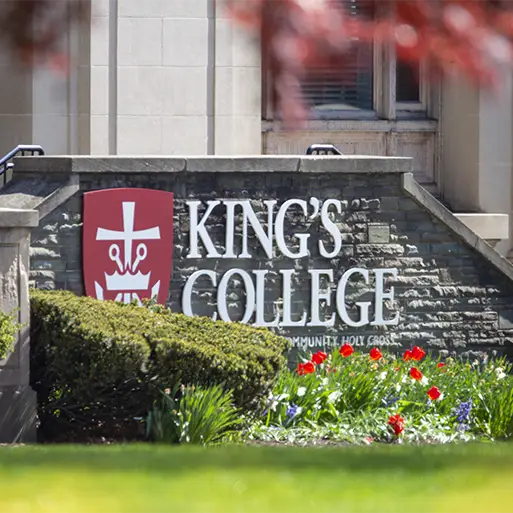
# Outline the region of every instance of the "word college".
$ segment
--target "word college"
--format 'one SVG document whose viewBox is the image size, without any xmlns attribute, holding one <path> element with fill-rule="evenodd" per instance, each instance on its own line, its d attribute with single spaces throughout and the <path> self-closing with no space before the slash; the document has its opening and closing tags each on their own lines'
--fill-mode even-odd
<svg viewBox="0 0 513 513">
<path fill-rule="evenodd" d="M 228 289 L 235 279 L 243 284 L 245 298 L 241 304 L 242 322 L 264 327 L 332 327 L 339 320 L 349 327 L 398 325 L 399 312 L 387 316 L 384 311 L 385 301 L 394 301 L 394 286 L 385 291 L 385 280 L 398 277 L 396 268 L 369 269 L 356 267 L 345 270 L 335 284 L 335 268 L 306 268 L 309 284 L 309 309 L 293 320 L 294 282 L 298 277 L 296 264 L 289 269 L 274 269 L 280 275 L 282 307 L 271 320 L 265 318 L 266 292 L 269 269 L 248 269 L 248 265 L 234 266 L 220 273 L 213 270 L 211 265 L 201 268 L 201 262 L 207 259 L 244 261 L 265 259 L 271 269 L 277 255 L 294 262 L 310 255 L 311 233 L 288 233 L 285 228 L 287 216 L 291 210 L 302 213 L 306 222 L 318 218 L 324 236 L 317 241 L 316 250 L 322 259 L 329 261 L 340 255 L 343 237 L 333 217 L 342 212 L 342 203 L 334 198 L 320 202 L 316 197 L 309 200 L 289 199 L 278 206 L 277 200 L 263 200 L 264 213 L 257 215 L 250 200 L 184 200 L 188 215 L 188 246 L 184 259 L 197 261 L 197 269 L 185 278 L 182 295 L 182 312 L 190 316 L 195 316 L 193 294 L 199 280 L 208 280 L 216 292 L 216 309 L 211 318 L 231 322 L 228 305 Z M 86 293 L 99 299 L 108 299 L 127 302 L 153 298 L 163 304 L 167 302 L 173 259 L 174 196 L 171 192 L 134 188 L 130 189 L 109 189 L 84 193 L 83 263 Z M 359 315 L 357 319 L 349 315 L 346 303 L 346 289 L 353 279 L 368 286 L 374 277 L 373 319 L 370 315 L 372 301 L 355 302 Z M 223 240 L 219 240 L 219 231 L 212 233 L 209 222 L 214 214 L 224 220 Z M 250 245 L 249 228 L 258 242 L 261 256 L 256 257 Z M 236 233 L 241 233 L 241 248 L 236 249 Z M 321 280 L 329 284 L 321 288 Z"/>
</svg>

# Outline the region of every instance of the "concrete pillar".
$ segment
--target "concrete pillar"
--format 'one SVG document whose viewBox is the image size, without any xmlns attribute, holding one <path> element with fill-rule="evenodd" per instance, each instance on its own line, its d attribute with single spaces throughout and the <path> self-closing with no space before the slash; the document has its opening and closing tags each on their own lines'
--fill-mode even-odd
<svg viewBox="0 0 513 513">
<path fill-rule="evenodd" d="M 443 92 L 442 121 L 442 160 L 441 187 L 443 197 L 455 212 L 468 212 L 502 214 L 512 215 L 512 171 L 513 107 L 512 78 L 509 72 L 503 77 L 501 88 L 495 93 L 477 89 L 464 78 L 457 78 L 445 81 Z M 496 249 L 505 256 L 513 245 L 513 233 L 508 240 L 498 243 Z"/>
<path fill-rule="evenodd" d="M 211 0 L 92 0 L 90 35 L 84 29 L 80 41 L 89 40 L 89 54 L 83 51 L 87 44 L 81 44 L 78 54 L 82 63 L 78 72 L 79 102 L 79 152 L 97 155 L 207 155 L 215 154 L 236 155 L 261 153 L 261 78 L 259 45 L 250 39 L 245 31 L 234 26 L 222 4 Z"/>
<path fill-rule="evenodd" d="M 0 140 L 0 156 L 2 156 L 20 144 L 32 144 L 32 104 L 33 70 L 22 66 L 11 57 L 5 44 L 0 42 L 0 71 L 2 78 L 2 93 L 0 97 L 0 132 L 2 136 Z"/>
<path fill-rule="evenodd" d="M 36 394 L 31 388 L 29 382 L 30 376 L 29 313 L 29 289 L 28 285 L 30 230 L 38 225 L 39 212 L 32 210 L 1 209 L 0 211 L 0 309 L 5 312 L 18 311 L 18 320 L 23 326 L 19 333 L 14 349 L 4 360 L 0 360 L 0 443 L 29 442 L 36 442 L 36 419 L 37 409 Z"/>
<path fill-rule="evenodd" d="M 213 82 L 214 99 L 213 106 L 214 140 L 213 153 L 217 155 L 258 155 L 262 153 L 262 94 L 261 53 L 259 41 L 253 40 L 248 32 L 233 23 L 222 3 L 209 3 L 212 18 L 215 22 L 215 28 L 210 45 L 214 50 L 215 77 Z"/>
</svg>

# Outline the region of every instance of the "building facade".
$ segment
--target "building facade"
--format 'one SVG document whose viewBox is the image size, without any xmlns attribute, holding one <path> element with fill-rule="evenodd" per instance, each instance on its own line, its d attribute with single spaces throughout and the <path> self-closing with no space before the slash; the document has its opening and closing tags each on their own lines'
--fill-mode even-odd
<svg viewBox="0 0 513 513">
<path fill-rule="evenodd" d="M 305 129 L 294 132 L 283 132 L 269 102 L 272 79 L 262 61 L 259 48 L 247 33 L 234 26 L 221 5 L 211 0 L 93 0 L 89 24 L 72 28 L 62 45 L 72 62 L 69 75 L 60 75 L 49 69 L 22 70 L 3 60 L 3 88 L 0 100 L 0 150 L 4 153 L 21 143 L 42 144 L 47 154 L 138 155 L 201 155 L 302 154 L 311 143 L 332 143 L 346 154 L 413 157 L 415 178 L 455 212 L 478 215 L 461 218 L 486 239 L 494 241 L 499 252 L 507 257 L 513 247 L 513 233 L 507 222 L 513 207 L 513 95 L 511 73 L 504 77 L 502 89 L 495 94 L 477 90 L 457 77 L 438 84 L 430 78 L 430 70 L 421 65 L 416 72 L 397 64 L 391 47 L 357 45 L 343 69 L 321 69 L 304 83 L 304 94 L 313 108 Z M 367 0 L 335 0 L 347 3 L 354 14 L 373 16 L 380 3 Z"/>
</svg>

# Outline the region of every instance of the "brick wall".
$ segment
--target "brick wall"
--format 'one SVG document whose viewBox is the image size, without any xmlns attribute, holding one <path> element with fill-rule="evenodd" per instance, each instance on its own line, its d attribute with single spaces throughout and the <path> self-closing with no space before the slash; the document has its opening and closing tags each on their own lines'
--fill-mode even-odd
<svg viewBox="0 0 513 513">
<path fill-rule="evenodd" d="M 513 333 L 513 283 L 442 222 L 405 194 L 401 182 L 401 174 L 299 173 L 161 173 L 131 174 L 119 172 L 80 175 L 80 192 L 43 219 L 40 226 L 33 231 L 31 255 L 31 279 L 35 286 L 46 288 L 66 288 L 82 295 L 81 229 L 82 193 L 91 190 L 119 187 L 146 187 L 174 192 L 174 253 L 168 305 L 175 311 L 181 311 L 181 296 L 185 281 L 195 269 L 213 269 L 220 278 L 224 272 L 235 267 L 251 271 L 265 268 L 270 271 L 266 279 L 266 311 L 270 319 L 282 306 L 280 269 L 296 269 L 292 298 L 294 315 L 310 307 L 310 279 L 307 269 L 334 269 L 335 284 L 347 268 L 398 268 L 398 279 L 388 283 L 395 286 L 395 304 L 388 304 L 387 316 L 400 311 L 399 326 L 350 328 L 337 319 L 335 326 L 328 328 L 284 328 L 279 331 L 293 341 L 292 359 L 300 348 L 314 349 L 323 344 L 338 345 L 346 341 L 365 346 L 377 345 L 400 351 L 416 343 L 436 351 L 465 353 L 471 356 L 478 352 L 512 353 Z M 257 215 L 265 210 L 263 200 L 278 199 L 278 205 L 291 198 L 309 200 L 313 197 L 320 200 L 337 199 L 342 201 L 342 212 L 334 219 L 343 235 L 343 247 L 336 258 L 328 260 L 319 255 L 318 241 L 323 240 L 329 249 L 333 244 L 331 236 L 320 227 L 319 216 L 309 220 L 299 210 L 289 209 L 285 224 L 290 249 L 297 243 L 291 234 L 310 232 L 309 256 L 293 262 L 276 251 L 273 260 L 268 259 L 253 232 L 249 229 L 252 259 L 188 259 L 189 215 L 185 200 L 250 199 Z M 208 280 L 199 280 L 193 292 L 193 309 L 198 314 L 210 316 L 216 307 L 216 292 Z M 358 318 L 355 302 L 374 300 L 373 273 L 369 285 L 352 279 L 347 290 L 346 300 L 352 318 Z M 241 281 L 235 279 L 228 290 L 229 310 L 234 319 L 241 318 L 244 293 Z M 220 207 L 213 212 L 207 225 L 213 239 L 221 249 L 225 231 L 224 210 Z M 240 246 L 240 231 L 235 243 Z"/>
</svg>

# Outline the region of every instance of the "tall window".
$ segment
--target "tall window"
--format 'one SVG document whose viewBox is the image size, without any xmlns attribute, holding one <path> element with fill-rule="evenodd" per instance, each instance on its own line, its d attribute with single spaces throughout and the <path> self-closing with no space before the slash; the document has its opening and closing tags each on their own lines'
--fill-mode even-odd
<svg viewBox="0 0 513 513">
<path fill-rule="evenodd" d="M 312 70 L 309 77 L 305 79 L 303 86 L 303 96 L 313 111 L 323 112 L 329 115 L 329 111 L 352 111 L 357 110 L 372 111 L 374 104 L 374 73 L 373 68 L 374 50 L 372 44 L 354 41 L 352 48 L 346 55 L 341 66 L 333 67 L 320 67 Z M 375 0 L 332 0 L 344 7 L 349 15 L 372 19 L 375 14 Z"/>
<path fill-rule="evenodd" d="M 396 62 L 394 49 L 390 46 L 383 47 L 377 44 L 354 41 L 352 49 L 347 53 L 341 64 L 314 68 L 303 81 L 302 88 L 303 97 L 310 107 L 310 118 L 315 119 L 386 119 L 426 117 L 426 90 L 423 78 L 426 73 L 422 66 L 412 67 L 408 64 Z M 351 15 L 373 19 L 379 9 L 388 9 L 388 3 L 378 0 L 329 0 L 337 3 Z M 266 119 L 272 119 L 272 114 L 268 110 Z"/>
</svg>

